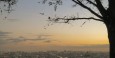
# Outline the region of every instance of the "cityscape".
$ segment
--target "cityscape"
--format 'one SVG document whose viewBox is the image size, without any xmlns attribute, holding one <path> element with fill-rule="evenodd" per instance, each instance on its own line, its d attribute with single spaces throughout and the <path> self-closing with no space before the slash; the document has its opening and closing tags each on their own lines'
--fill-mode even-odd
<svg viewBox="0 0 115 58">
<path fill-rule="evenodd" d="M 81 51 L 46 51 L 32 52 L 26 52 L 18 51 L 16 52 L 0 52 L 0 58 L 109 58 L 109 53 L 107 52 L 93 52 L 85 51 L 87 52 Z"/>
</svg>

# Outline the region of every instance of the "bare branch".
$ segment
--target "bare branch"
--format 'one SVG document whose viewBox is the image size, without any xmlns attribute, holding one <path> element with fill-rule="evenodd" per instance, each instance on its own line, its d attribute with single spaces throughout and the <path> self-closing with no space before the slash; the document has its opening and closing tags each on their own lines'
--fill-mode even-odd
<svg viewBox="0 0 115 58">
<path fill-rule="evenodd" d="M 97 7 L 100 12 L 102 15 L 103 16 L 107 15 L 106 14 L 106 11 L 102 4 L 100 0 L 95 0 L 97 4 Z"/>
<path fill-rule="evenodd" d="M 90 8 L 83 4 L 81 1 L 77 0 L 78 1 L 72 0 L 74 2 L 79 5 L 85 9 L 86 9 L 96 16 L 101 19 L 103 19 L 103 17 L 95 12 Z"/>
<path fill-rule="evenodd" d="M 62 23 L 67 23 L 71 20 L 94 20 L 103 22 L 103 20 L 92 17 L 84 18 L 86 17 L 80 18 L 73 17 L 69 18 L 64 17 L 62 18 L 53 18 L 49 17 L 49 19 L 48 17 L 49 21 L 59 22 L 61 20 L 65 21 Z"/>
</svg>

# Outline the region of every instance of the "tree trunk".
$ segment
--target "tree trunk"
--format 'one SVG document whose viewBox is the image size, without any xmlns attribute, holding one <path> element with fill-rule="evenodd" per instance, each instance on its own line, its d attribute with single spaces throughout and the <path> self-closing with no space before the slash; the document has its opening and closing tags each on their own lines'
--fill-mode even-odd
<svg viewBox="0 0 115 58">
<path fill-rule="evenodd" d="M 115 58 L 115 34 L 109 36 L 110 48 L 110 58 Z M 115 33 L 115 32 L 114 31 L 114 33 Z"/>
<path fill-rule="evenodd" d="M 108 32 L 108 36 L 110 45 L 110 58 L 115 58 L 115 23 L 111 22 L 111 24 L 107 25 Z"/>
<path fill-rule="evenodd" d="M 104 17 L 105 21 L 106 22 L 104 22 L 107 27 L 108 32 L 108 36 L 110 47 L 110 58 L 115 58 L 115 0 L 108 0 L 109 2 L 109 7 L 107 11 L 107 16 Z"/>
</svg>

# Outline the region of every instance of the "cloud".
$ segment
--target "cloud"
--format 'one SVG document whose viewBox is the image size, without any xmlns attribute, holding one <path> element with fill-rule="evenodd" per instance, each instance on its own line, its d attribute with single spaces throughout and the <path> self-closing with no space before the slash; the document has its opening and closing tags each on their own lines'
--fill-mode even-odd
<svg viewBox="0 0 115 58">
<path fill-rule="evenodd" d="M 20 36 L 20 37 L 7 39 L 7 40 L 13 42 L 17 42 L 15 43 L 26 41 L 26 40 L 27 39 L 22 36 Z"/>
<path fill-rule="evenodd" d="M 9 36 L 11 33 L 12 32 L 8 32 L 0 31 L 0 44 L 4 44 L 9 42 L 5 39 L 10 38 Z"/>
<path fill-rule="evenodd" d="M 53 36 L 51 35 L 37 35 L 40 36 L 45 36 L 43 37 Z"/>
<path fill-rule="evenodd" d="M 38 38 L 47 38 L 53 35 L 38 35 Z"/>
<path fill-rule="evenodd" d="M 6 32 L 0 31 L 0 38 L 6 37 L 10 35 L 12 33 L 10 32 Z"/>
<path fill-rule="evenodd" d="M 47 37 L 52 36 L 50 35 L 37 35 L 39 36 L 35 39 L 32 40 L 42 40 L 51 39 Z"/>
<path fill-rule="evenodd" d="M 0 38 L 3 38 L 1 39 L 0 40 L 0 44 L 4 44 L 13 43 L 19 43 L 29 41 L 40 41 L 45 43 L 58 42 L 60 41 L 54 40 L 48 37 L 53 36 L 51 35 L 38 35 L 38 37 L 36 38 L 27 38 L 23 36 L 15 37 L 16 38 L 11 37 L 7 37 L 12 33 L 10 32 L 4 32 L 0 31 Z"/>
<path fill-rule="evenodd" d="M 16 38 L 12 38 L 6 39 L 9 41 L 17 43 L 27 41 L 43 41 L 47 40 L 51 39 L 47 37 L 52 35 L 40 35 L 36 38 L 31 39 L 27 38 L 26 38 L 22 36 Z M 45 41 L 47 42 L 49 41 Z"/>
<path fill-rule="evenodd" d="M 0 44 L 4 44 L 7 43 L 4 39 L 0 39 Z"/>
<path fill-rule="evenodd" d="M 47 43 L 56 42 L 61 42 L 57 40 L 46 40 L 43 42 Z"/>
<path fill-rule="evenodd" d="M 51 40 L 47 40 L 43 42 L 47 43 L 51 43 L 53 41 Z"/>
</svg>

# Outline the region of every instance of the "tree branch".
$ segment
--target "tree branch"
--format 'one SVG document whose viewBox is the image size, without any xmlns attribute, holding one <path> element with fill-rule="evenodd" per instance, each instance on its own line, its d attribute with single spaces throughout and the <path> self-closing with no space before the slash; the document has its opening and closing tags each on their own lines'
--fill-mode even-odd
<svg viewBox="0 0 115 58">
<path fill-rule="evenodd" d="M 59 22 L 61 20 L 65 21 L 62 23 L 67 23 L 71 20 L 94 20 L 103 22 L 103 20 L 92 17 L 84 18 L 86 17 L 81 18 L 77 18 L 73 17 L 69 18 L 64 17 L 62 18 L 53 18 L 49 17 L 49 19 L 48 17 L 49 21 Z"/>
<path fill-rule="evenodd" d="M 99 11 L 102 15 L 102 16 L 106 16 L 106 11 L 102 4 L 100 0 L 95 0 L 97 4 L 97 7 Z"/>
<path fill-rule="evenodd" d="M 90 8 L 83 4 L 81 1 L 78 0 L 74 1 L 76 0 L 71 0 L 74 2 L 79 5 L 85 9 L 86 9 L 96 16 L 101 19 L 103 19 L 103 17 L 95 12 Z"/>
</svg>

